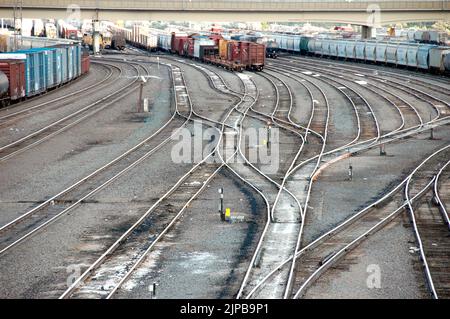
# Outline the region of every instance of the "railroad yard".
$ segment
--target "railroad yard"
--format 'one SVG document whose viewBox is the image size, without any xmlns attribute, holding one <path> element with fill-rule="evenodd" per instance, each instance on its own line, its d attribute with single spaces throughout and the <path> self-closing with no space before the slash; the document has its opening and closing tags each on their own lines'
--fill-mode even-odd
<svg viewBox="0 0 450 319">
<path fill-rule="evenodd" d="M 103 50 L 102 55 L 90 56 L 90 71 L 60 88 L 0 109 L 0 213 L 0 298 L 87 298 L 186 299 L 395 298 L 419 299 L 450 298 L 450 83 L 448 75 L 283 52 L 275 59 L 266 59 L 264 68 L 228 70 L 227 66 L 162 52 L 151 52 L 127 44 L 123 51 Z"/>
</svg>

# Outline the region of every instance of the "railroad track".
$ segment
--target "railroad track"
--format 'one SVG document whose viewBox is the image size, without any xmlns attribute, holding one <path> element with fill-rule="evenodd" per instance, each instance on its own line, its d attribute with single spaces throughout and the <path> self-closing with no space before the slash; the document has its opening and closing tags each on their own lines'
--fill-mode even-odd
<svg viewBox="0 0 450 319">
<path fill-rule="evenodd" d="M 9 113 L 5 115 L 0 116 L 0 127 L 22 118 L 28 115 L 35 114 L 46 110 L 41 108 L 50 104 L 54 108 L 65 105 L 68 103 L 71 103 L 79 99 L 78 95 L 88 92 L 92 89 L 96 90 L 100 90 L 111 84 L 108 81 L 110 80 L 114 73 L 113 69 L 116 69 L 119 73 L 119 77 L 122 73 L 122 71 L 119 67 L 112 65 L 103 63 L 103 64 L 97 63 L 108 69 L 108 73 L 106 75 L 103 79 L 93 84 L 62 96 L 36 105 L 25 108 L 25 109 Z M 63 102 L 60 104 L 54 104 L 57 102 Z M 14 107 L 18 107 L 15 104 Z M 4 110 L 8 111 L 9 109 Z"/>
<path fill-rule="evenodd" d="M 371 235 L 389 223 L 408 208 L 408 201 L 401 196 L 402 188 L 406 189 L 408 181 L 412 178 L 416 170 L 443 152 L 448 152 L 450 145 L 442 148 L 432 154 L 426 159 L 409 175 L 400 183 L 388 193 L 381 198 L 344 221 L 309 244 L 298 251 L 295 256 L 299 261 L 295 277 L 295 281 L 292 292 L 286 298 L 299 298 L 305 293 L 308 287 L 328 269 L 335 264 L 354 248 Z M 283 261 L 261 280 L 259 284 L 250 291 L 246 298 L 252 298 L 266 281 L 270 280 L 274 276 L 282 269 L 287 268 L 292 261 L 293 255 L 290 258 Z M 429 182 L 417 188 L 417 192 L 409 200 L 417 200 L 425 195 L 433 185 L 435 178 L 433 176 Z"/>
<path fill-rule="evenodd" d="M 445 190 L 450 190 L 450 162 L 447 162 L 441 169 L 436 176 L 434 191 L 435 200 L 438 205 L 440 211 L 442 215 L 442 217 L 448 228 L 450 231 L 450 211 L 448 206 L 450 202 L 450 194 Z"/>
<path fill-rule="evenodd" d="M 280 59 L 283 60 L 290 59 L 288 60 L 311 62 L 317 61 L 323 64 L 326 63 L 331 68 L 344 68 L 353 72 L 364 74 L 369 74 L 377 76 L 381 79 L 398 79 L 408 85 L 413 84 L 444 95 L 448 95 L 448 79 L 444 77 L 441 79 L 436 76 L 430 76 L 425 73 L 420 73 L 404 72 L 398 67 L 395 72 L 380 69 L 379 67 L 375 68 L 371 68 L 369 64 L 363 67 L 353 64 L 336 62 L 331 59 L 325 59 L 304 58 L 296 56 L 287 56 Z M 437 84 L 433 85 L 429 82 L 423 81 L 426 79 Z M 441 83 L 442 85 L 438 84 L 436 83 Z"/>
<path fill-rule="evenodd" d="M 256 290 L 255 288 L 246 296 L 249 297 L 254 297 L 255 292 L 258 290 L 260 290 L 263 283 L 267 282 L 270 277 L 276 277 L 281 270 L 281 268 L 275 268 L 275 270 L 273 271 L 266 277 L 262 280 L 261 284 L 257 285 Z M 288 267 L 285 263 L 282 268 L 283 269 L 284 269 Z M 289 297 L 289 294 L 286 294 L 285 297 Z M 335 152 L 336 150 L 332 151 Z M 292 259 L 288 260 L 291 261 Z M 293 263 L 292 263 L 290 264 L 295 264 Z M 391 135 L 393 135 L 392 133 Z M 370 145 L 369 146 L 370 148 Z M 289 285 L 288 286 L 289 288 Z"/>
<path fill-rule="evenodd" d="M 322 75 L 319 77 L 315 77 L 317 81 L 322 81 L 332 86 L 349 100 L 354 107 L 357 118 L 359 131 L 358 139 L 361 141 L 376 143 L 380 136 L 380 126 L 372 106 L 361 94 L 340 80 L 326 76 Z M 302 79 L 312 81 L 308 78 L 314 78 L 314 74 L 309 71 L 305 71 L 297 73 L 290 68 L 280 63 L 275 66 L 271 66 L 267 69 L 273 69 L 279 72 L 287 72 L 294 76 L 301 77 Z"/>
<path fill-rule="evenodd" d="M 427 184 L 434 181 L 434 185 L 437 185 L 437 180 L 442 171 L 439 169 L 449 164 L 450 151 L 441 153 L 430 160 L 427 166 L 423 165 L 418 167 L 408 181 L 405 188 L 405 196 L 408 202 L 408 209 L 413 226 L 414 233 L 419 247 L 420 260 L 415 261 L 420 263 L 424 270 L 425 276 L 431 296 L 436 299 L 441 298 L 447 299 L 450 298 L 450 275 L 447 268 L 450 264 L 450 235 L 448 225 L 448 220 L 443 217 L 440 211 L 440 207 L 433 204 L 434 192 L 431 188 L 423 198 L 413 199 L 422 188 Z"/>
<path fill-rule="evenodd" d="M 100 257 L 76 280 L 74 284 L 65 291 L 61 298 L 94 297 L 102 297 L 111 298 L 114 294 L 131 275 L 133 271 L 137 268 L 151 250 L 171 228 L 189 205 L 202 191 L 225 164 L 213 160 L 216 155 L 216 150 L 221 141 L 220 139 L 215 148 L 186 174 L 166 193 Z M 198 121 L 199 116 L 193 109 L 183 75 L 179 67 L 172 66 L 177 108 L 178 112 L 188 120 Z M 227 119 L 233 110 L 241 104 L 242 100 L 234 106 L 226 118 Z M 226 123 L 221 123 L 222 130 L 227 129 Z"/>
<path fill-rule="evenodd" d="M 185 126 L 188 121 L 177 113 L 177 108 L 170 119 L 160 128 L 154 133 L 130 149 L 103 166 L 93 172 L 32 209 L 23 214 L 19 217 L 0 228 L 0 255 L 17 245 L 65 214 L 77 207 L 95 194 L 138 165 L 150 156 L 154 154 L 165 145 L 172 141 L 171 137 L 181 128 Z"/>
<path fill-rule="evenodd" d="M 364 78 L 376 81 L 375 87 L 382 87 L 386 90 L 391 90 L 393 86 L 398 91 L 402 92 L 408 96 L 413 96 L 418 99 L 431 106 L 435 111 L 437 115 L 433 120 L 437 119 L 442 114 L 448 114 L 448 108 L 450 108 L 450 104 L 448 100 L 448 91 L 447 91 L 444 99 L 438 97 L 430 92 L 426 92 L 420 89 L 412 87 L 411 85 L 406 85 L 400 82 L 385 78 L 381 79 L 377 76 L 370 73 L 361 72 Z M 347 68 L 331 67 L 324 68 L 308 62 L 304 62 L 297 60 L 298 62 L 288 64 L 300 66 L 306 66 L 311 69 L 317 70 L 324 73 L 333 74 L 336 76 L 349 76 L 354 79 L 356 78 L 360 80 L 362 79 L 356 75 L 349 75 Z M 423 114 L 422 118 L 426 117 L 430 114 Z M 385 85 L 390 84 L 389 87 Z"/>
<path fill-rule="evenodd" d="M 133 65 L 138 75 L 131 82 L 112 93 L 107 95 L 93 103 L 86 106 L 73 113 L 55 121 L 50 124 L 11 143 L 0 147 L 0 162 L 5 161 L 51 138 L 89 118 L 127 96 L 139 87 L 134 84 L 136 84 L 140 75 L 139 69 Z M 148 70 L 144 71 L 148 74 Z"/>
<path fill-rule="evenodd" d="M 258 194 L 262 196 L 268 208 L 268 218 L 254 255 L 249 265 L 254 265 L 259 254 L 263 249 L 263 243 L 266 239 L 266 235 L 270 232 L 271 223 L 270 218 L 273 212 L 270 208 L 276 200 L 276 195 L 282 187 L 262 172 L 252 163 L 247 159 L 241 148 L 242 136 L 242 132 L 244 125 L 239 125 L 239 141 L 237 142 L 239 153 L 229 157 L 221 155 L 222 159 L 226 162 L 228 168 L 243 181 L 251 186 Z M 236 124 L 243 120 L 243 116 L 248 116 L 248 111 L 253 110 L 254 104 L 258 98 L 256 87 L 249 78 L 244 75 L 238 75 L 242 81 L 247 83 L 246 87 L 253 87 L 253 91 L 251 95 L 256 97 L 254 102 L 248 101 L 249 105 L 241 109 L 236 109 L 236 113 L 231 115 L 228 119 L 230 124 L 225 129 L 224 136 L 236 135 L 232 127 L 232 123 Z M 208 76 L 213 79 L 217 87 L 227 87 L 225 81 L 216 73 L 202 66 L 197 66 L 201 69 L 203 69 Z M 299 211 L 297 215 L 301 215 L 301 206 L 296 198 L 287 190 L 283 189 L 293 201 L 292 203 L 298 205 Z M 226 154 L 235 151 L 235 143 L 224 147 Z M 290 250 L 295 246 L 295 240 L 297 231 L 293 231 L 293 239 Z M 236 157 L 239 156 L 245 161 L 245 165 L 239 164 Z M 279 227 L 284 227 L 290 223 L 287 219 L 286 223 L 278 223 Z M 249 277 L 252 266 L 250 266 L 244 278 Z M 295 217 L 294 225 L 298 227 L 298 217 Z M 281 213 L 280 208 L 277 213 Z M 290 217 L 292 219 L 292 212 Z M 276 251 L 278 254 L 280 251 Z"/>
</svg>

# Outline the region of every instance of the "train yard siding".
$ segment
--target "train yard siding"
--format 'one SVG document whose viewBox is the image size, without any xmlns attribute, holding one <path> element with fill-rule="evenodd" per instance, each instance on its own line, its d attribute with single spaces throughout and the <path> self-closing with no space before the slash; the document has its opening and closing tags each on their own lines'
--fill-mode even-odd
<svg viewBox="0 0 450 319">
<path fill-rule="evenodd" d="M 406 70 L 390 75 L 385 67 L 286 55 L 268 62 L 261 72 L 236 73 L 183 56 L 149 53 L 136 48 L 123 50 L 92 59 L 91 71 L 71 84 L 0 111 L 0 163 L 2 167 L 0 191 L 0 228 L 75 183 L 76 190 L 51 202 L 28 221 L 33 228 L 41 217 L 73 203 L 100 184 L 95 178 L 82 179 L 106 164 L 98 176 L 115 179 L 85 198 L 71 210 L 13 247 L 1 252 L 12 231 L 25 232 L 19 225 L 11 230 L 0 230 L 0 297 L 7 298 L 106 298 L 152 298 L 149 288 L 156 282 L 157 298 L 242 298 L 256 289 L 252 297 L 294 296 L 286 287 L 289 281 L 298 289 L 303 258 L 299 257 L 291 272 L 290 256 L 388 193 L 432 153 L 450 144 L 449 112 L 450 104 L 449 84 L 443 77 Z M 418 239 L 412 226 L 409 212 L 405 211 L 345 254 L 307 288 L 303 298 L 428 298 L 429 294 L 418 257 Z M 175 142 L 169 136 L 177 129 L 188 129 L 191 137 L 196 135 L 193 123 L 202 121 L 203 128 L 214 127 L 228 143 L 248 128 L 266 129 L 268 122 L 280 130 L 279 169 L 275 172 L 258 171 L 262 163 L 243 163 L 249 151 L 267 147 L 266 140 L 248 145 L 246 140 L 227 147 L 237 152 L 239 161 L 225 165 L 219 160 L 216 164 L 177 163 L 172 159 Z M 38 143 L 22 150 L 22 145 L 8 146 L 58 122 L 89 106 L 85 117 L 61 125 L 64 129 L 42 140 L 29 138 Z M 178 46 L 177 54 L 197 50 L 181 35 L 155 41 L 156 45 Z M 224 188 L 224 208 L 230 208 L 234 223 L 220 221 L 218 188 Z M 231 48 L 230 54 L 239 54 L 240 46 L 253 46 L 244 42 L 219 43 L 218 52 Z M 149 105 L 149 113 L 142 112 L 138 104 L 141 75 L 147 79 L 142 92 Z M 370 288 L 368 283 L 371 268 L 381 271 L 381 287 Z M 139 162 L 133 148 L 149 150 L 162 143 Z M 109 162 L 121 155 L 120 164 L 128 168 L 121 174 Z M 387 209 L 403 203 L 402 188 Z M 127 41 L 150 41 L 137 35 L 134 29 Z M 73 289 L 69 288 L 80 275 L 95 266 Z M 22 152 L 7 158 L 1 156 L 11 148 Z M 432 138 L 429 130 L 417 133 L 429 125 L 435 125 Z M 409 132 L 416 132 L 394 141 L 388 139 Z M 448 198 L 447 190 L 441 186 L 444 201 Z M 446 172 L 440 185 L 447 185 Z M 365 218 L 369 226 L 371 217 L 370 212 Z M 276 198 L 282 184 L 285 188 Z M 421 205 L 420 215 L 427 210 Z M 313 174 L 323 165 L 320 174 Z M 80 73 L 83 59 L 80 55 Z M 380 149 L 378 141 L 385 143 Z"/>
</svg>

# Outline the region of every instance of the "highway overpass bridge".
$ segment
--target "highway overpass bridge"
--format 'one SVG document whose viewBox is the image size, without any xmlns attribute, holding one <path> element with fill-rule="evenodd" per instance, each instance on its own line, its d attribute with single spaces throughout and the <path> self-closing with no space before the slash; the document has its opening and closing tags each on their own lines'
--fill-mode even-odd
<svg viewBox="0 0 450 319">
<path fill-rule="evenodd" d="M 205 21 L 216 22 L 225 21 L 248 22 L 252 21 L 283 22 L 325 22 L 342 23 L 366 26 L 385 25 L 401 22 L 421 22 L 441 20 L 450 21 L 450 0 L 227 0 L 138 0 L 132 1 L 122 0 L 2 0 L 0 4 L 0 17 L 9 18 L 13 16 L 13 7 L 16 2 L 23 2 L 23 18 L 55 18 L 68 19 L 75 18 L 88 19 L 95 18 L 97 11 L 100 20 L 148 20 L 183 21 Z"/>
</svg>

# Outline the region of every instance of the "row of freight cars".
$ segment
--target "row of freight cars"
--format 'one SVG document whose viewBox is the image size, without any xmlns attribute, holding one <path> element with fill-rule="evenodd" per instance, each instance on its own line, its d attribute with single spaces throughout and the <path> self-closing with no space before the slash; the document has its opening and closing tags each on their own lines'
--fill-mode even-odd
<svg viewBox="0 0 450 319">
<path fill-rule="evenodd" d="M 277 42 L 272 38 L 268 36 L 264 36 L 249 34 L 236 34 L 234 35 L 230 35 L 230 39 L 232 40 L 243 41 L 253 42 L 261 44 L 264 44 L 266 48 L 266 57 L 276 59 L 278 56 L 278 51 L 279 47 Z"/>
<path fill-rule="evenodd" d="M 408 67 L 426 70 L 439 73 L 450 72 L 450 47 L 441 46 L 429 44 L 424 44 L 404 42 L 393 42 L 365 40 L 353 40 L 331 39 L 315 38 L 298 35 L 272 35 L 279 45 L 280 50 L 296 53 L 336 58 L 366 62 Z"/>
<path fill-rule="evenodd" d="M 259 71 L 263 69 L 265 64 L 266 50 L 264 44 L 246 41 L 225 40 L 221 35 L 216 34 L 202 35 L 198 34 L 176 33 L 169 33 L 157 32 L 145 30 L 144 32 L 136 25 L 132 30 L 122 29 L 114 30 L 124 36 L 127 42 L 136 47 L 150 51 L 160 50 L 181 56 L 196 59 L 208 63 L 223 67 L 230 70 L 237 71 L 250 70 Z"/>
<path fill-rule="evenodd" d="M 0 102 L 1 106 L 5 106 L 17 101 L 47 92 L 47 91 L 67 83 L 88 72 L 90 67 L 90 61 L 88 52 L 82 50 L 80 45 L 75 44 L 71 45 L 61 44 L 52 47 L 31 49 L 5 53 L 0 53 Z"/>
<path fill-rule="evenodd" d="M 448 35 L 446 32 L 435 30 L 421 30 L 417 31 L 408 31 L 407 33 L 407 37 L 408 41 L 422 43 L 427 43 L 431 44 L 444 45 L 447 43 L 448 39 Z"/>
</svg>

